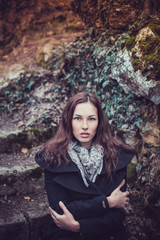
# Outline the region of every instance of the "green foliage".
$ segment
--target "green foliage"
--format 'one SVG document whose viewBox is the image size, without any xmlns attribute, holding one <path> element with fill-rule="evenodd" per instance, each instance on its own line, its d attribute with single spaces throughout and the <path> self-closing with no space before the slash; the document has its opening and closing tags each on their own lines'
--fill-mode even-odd
<svg viewBox="0 0 160 240">
<path fill-rule="evenodd" d="M 134 59 L 132 60 L 132 64 L 134 68 L 134 69 L 136 72 L 139 68 L 140 70 L 141 62 L 139 58 Z"/>
<path fill-rule="evenodd" d="M 115 36 L 117 41 L 111 43 L 109 39 L 109 31 L 97 31 L 97 29 L 92 28 L 87 32 L 80 38 L 72 44 L 67 46 L 66 48 L 59 48 L 56 53 L 54 53 L 50 62 L 48 68 L 53 71 L 53 74 L 58 72 L 57 76 L 55 79 L 59 87 L 57 88 L 53 87 L 53 91 L 59 92 L 62 97 L 70 96 L 80 91 L 95 92 L 99 97 L 102 102 L 102 106 L 111 124 L 112 124 L 116 127 L 121 128 L 123 124 L 127 124 L 126 123 L 135 125 L 136 127 L 140 127 L 140 121 L 139 116 L 137 111 L 135 110 L 139 103 L 137 99 L 131 94 L 126 94 L 116 81 L 110 78 L 110 74 L 113 68 L 116 58 L 119 49 L 123 47 L 128 37 L 127 33 Z M 134 112 L 126 117 L 127 110 L 128 112 L 129 105 L 134 105 Z"/>
<path fill-rule="evenodd" d="M 142 40 L 139 42 L 139 46 L 141 54 L 141 57 L 137 57 L 135 52 L 133 50 L 132 55 L 132 59 L 133 57 L 132 64 L 136 72 L 139 69 L 142 73 L 142 74 L 146 72 L 150 72 L 147 77 L 147 80 L 153 79 L 159 81 L 160 79 L 160 57 L 159 59 L 160 51 L 160 20 L 152 18 L 149 18 L 145 20 L 145 25 L 142 27 L 148 27 L 152 30 L 155 35 L 156 36 L 151 36 L 147 38 Z M 130 37 L 126 40 L 125 45 L 128 50 L 131 51 L 134 47 L 136 43 L 135 41 L 136 37 L 135 36 L 138 32 L 133 31 L 133 32 Z"/>
<path fill-rule="evenodd" d="M 138 110 L 139 100 L 131 93 L 125 93 L 116 80 L 112 79 L 111 75 L 118 52 L 124 45 L 128 36 L 127 34 L 119 34 L 115 35 L 115 41 L 110 41 L 110 32 L 99 30 L 92 28 L 87 31 L 84 35 L 71 44 L 57 49 L 53 53 L 51 60 L 48 64 L 48 68 L 53 72 L 54 80 L 46 76 L 43 77 L 43 82 L 36 74 L 30 73 L 25 73 L 20 76 L 20 78 L 16 79 L 5 89 L 3 89 L 2 96 L 2 102 L 0 98 L 0 110 L 1 112 L 5 111 L 11 114 L 16 110 L 18 104 L 22 103 L 29 104 L 36 104 L 36 98 L 30 97 L 31 91 L 42 82 L 45 84 L 48 80 L 53 82 L 51 91 L 55 92 L 54 101 L 55 104 L 59 103 L 60 99 L 65 99 L 80 91 L 95 92 L 96 94 L 102 102 L 102 107 L 110 122 L 114 128 L 120 128 L 125 124 L 132 125 L 139 128 L 141 121 Z M 40 124 L 51 125 L 55 123 L 47 112 L 37 118 Z M 34 121 L 29 125 L 34 127 Z M 131 105 L 133 109 L 129 111 Z"/>
<path fill-rule="evenodd" d="M 134 47 L 135 43 L 135 38 L 137 37 L 134 36 L 129 37 L 131 38 L 126 39 L 125 45 L 126 47 L 129 51 Z"/>
<path fill-rule="evenodd" d="M 148 26 L 156 35 L 160 36 L 160 20 L 158 19 L 153 19 L 149 22 Z"/>
<path fill-rule="evenodd" d="M 150 38 L 143 40 L 140 41 L 140 47 L 144 55 L 148 54 L 147 55 L 153 54 L 152 53 L 154 48 L 158 48 L 159 42 L 160 42 L 158 37 L 150 37 Z"/>
<path fill-rule="evenodd" d="M 34 81 L 32 80 L 30 80 L 27 85 L 27 87 L 29 90 L 29 92 L 34 84 Z"/>
<path fill-rule="evenodd" d="M 130 163 L 127 168 L 127 179 L 130 186 L 131 187 L 135 187 L 137 179 L 137 176 L 136 165 L 132 163 Z"/>
<path fill-rule="evenodd" d="M 45 123 L 45 125 L 49 127 L 53 121 L 52 117 L 49 113 L 45 112 L 43 115 L 39 115 L 38 118 L 40 123 Z"/>
<path fill-rule="evenodd" d="M 28 94 L 38 83 L 38 77 L 33 73 L 22 73 L 19 78 L 15 78 L 9 85 L 2 89 L 0 91 L 1 98 L 0 99 L 0 114 L 4 113 L 2 112 L 6 112 L 10 115 L 17 109 L 17 105 L 18 105 L 25 102 L 28 104 L 34 104 L 36 103 L 36 99 L 30 99 L 28 95 Z"/>
<path fill-rule="evenodd" d="M 151 64 L 153 65 L 152 78 L 155 78 L 155 80 L 160 80 L 160 47 L 160 36 L 156 36 L 143 40 L 141 40 L 140 44 L 140 48 L 143 54 L 143 58 L 145 63 L 145 65 L 144 67 L 148 68 L 146 67 Z"/>
</svg>

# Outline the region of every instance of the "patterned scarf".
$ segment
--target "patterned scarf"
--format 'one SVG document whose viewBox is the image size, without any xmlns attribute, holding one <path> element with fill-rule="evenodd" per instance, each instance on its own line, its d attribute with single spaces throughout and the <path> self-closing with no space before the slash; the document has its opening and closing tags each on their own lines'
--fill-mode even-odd
<svg viewBox="0 0 160 240">
<path fill-rule="evenodd" d="M 87 181 L 87 179 L 88 179 L 93 182 L 95 182 L 97 175 L 101 173 L 103 166 L 103 155 L 104 151 L 102 146 L 98 145 L 94 146 L 95 145 L 91 145 L 90 149 L 87 149 L 79 145 L 80 144 L 76 141 L 70 143 L 68 150 L 68 153 L 72 160 L 77 166 L 79 168 L 83 181 L 87 188 L 89 185 Z"/>
</svg>

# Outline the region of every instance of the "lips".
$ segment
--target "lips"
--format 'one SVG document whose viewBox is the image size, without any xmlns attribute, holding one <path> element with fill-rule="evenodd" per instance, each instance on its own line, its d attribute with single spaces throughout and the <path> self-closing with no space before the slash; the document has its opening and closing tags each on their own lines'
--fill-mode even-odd
<svg viewBox="0 0 160 240">
<path fill-rule="evenodd" d="M 80 134 L 82 138 L 86 138 L 89 137 L 90 134 L 88 133 L 82 133 Z"/>
</svg>

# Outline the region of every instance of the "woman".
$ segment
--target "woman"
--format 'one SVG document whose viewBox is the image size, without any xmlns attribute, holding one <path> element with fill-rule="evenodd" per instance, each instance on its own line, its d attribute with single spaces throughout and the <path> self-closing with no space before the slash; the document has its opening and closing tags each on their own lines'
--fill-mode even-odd
<svg viewBox="0 0 160 240">
<path fill-rule="evenodd" d="M 44 168 L 45 178 L 45 186 L 49 202 L 51 214 L 53 220 L 52 225 L 48 234 L 47 239 L 70 240 L 77 239 L 90 240 L 108 240 L 111 236 L 115 239 L 127 239 L 124 227 L 122 222 L 125 217 L 125 212 L 127 212 L 127 205 L 129 201 L 128 194 L 126 190 L 126 167 L 133 157 L 136 152 L 131 147 L 117 140 L 112 136 L 107 119 L 101 107 L 101 103 L 93 93 L 86 93 L 82 92 L 77 94 L 70 99 L 65 107 L 62 115 L 62 119 L 57 132 L 54 137 L 45 144 L 40 152 L 36 154 L 36 161 L 40 166 Z"/>
</svg>

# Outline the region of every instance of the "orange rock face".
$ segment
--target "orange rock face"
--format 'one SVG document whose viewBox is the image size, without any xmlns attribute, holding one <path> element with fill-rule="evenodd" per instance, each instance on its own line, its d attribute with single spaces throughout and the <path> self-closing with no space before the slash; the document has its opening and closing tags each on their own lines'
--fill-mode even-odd
<svg viewBox="0 0 160 240">
<path fill-rule="evenodd" d="M 58 23 L 64 23 L 64 28 L 69 26 L 68 25 L 73 21 L 77 22 L 71 8 L 71 0 L 33 0 L 29 1 L 25 0 L 20 1 L 14 0 L 8 1 L 0 0 L 0 47 L 0 56 L 5 47 L 7 53 L 9 52 L 20 43 L 22 38 L 27 31 L 30 30 L 31 34 L 38 29 L 44 34 L 44 28 L 48 27 L 48 31 L 50 31 L 52 25 L 52 32 L 57 27 Z"/>
<path fill-rule="evenodd" d="M 158 0 L 138 0 L 140 1 L 134 0 L 107 0 L 109 1 L 103 0 L 96 0 L 98 1 L 88 0 L 85 1 L 81 0 L 72 0 L 72 6 L 74 11 L 79 14 L 86 25 L 91 26 L 95 26 L 104 28 L 125 29 L 129 25 L 135 22 L 140 15 L 143 14 L 147 14 L 156 15 L 160 17 L 160 1 Z"/>
<path fill-rule="evenodd" d="M 128 4 L 126 5 L 116 6 L 112 8 L 109 14 L 109 26 L 116 29 L 123 29 L 127 27 L 129 25 L 133 23 L 134 23 L 136 15 L 136 10 Z"/>
</svg>

